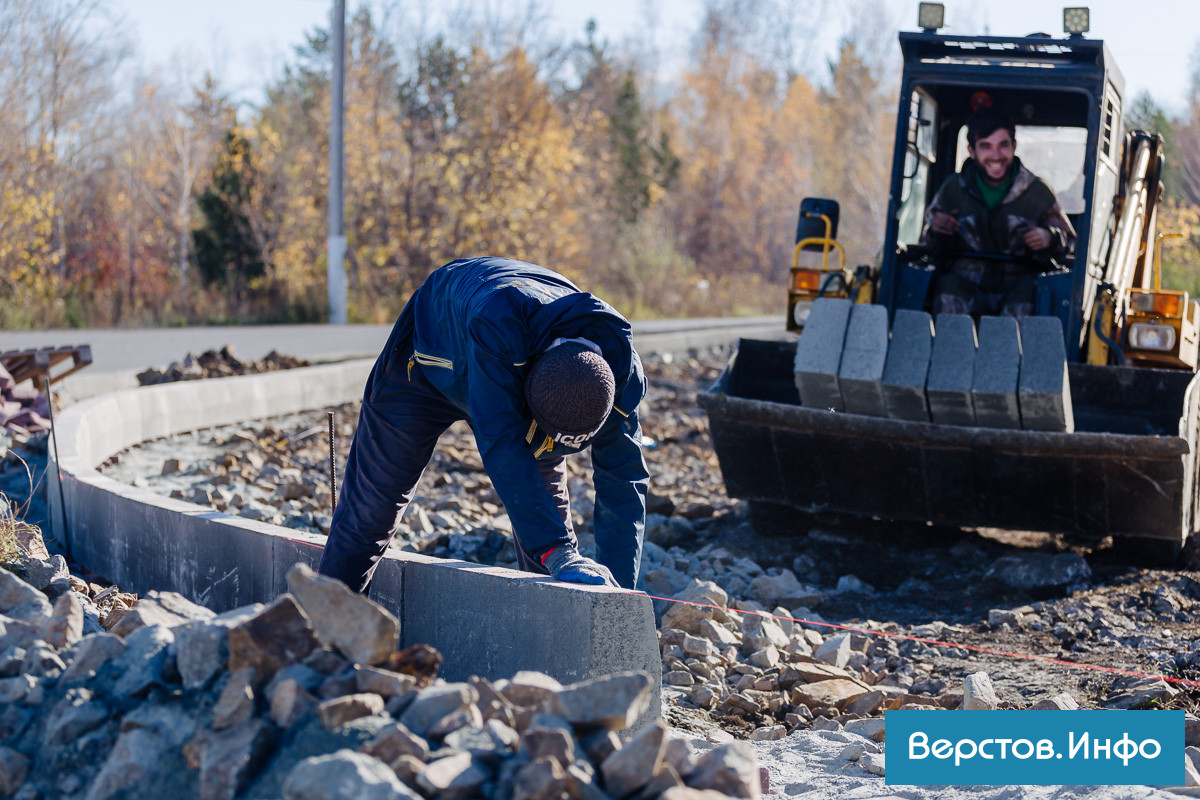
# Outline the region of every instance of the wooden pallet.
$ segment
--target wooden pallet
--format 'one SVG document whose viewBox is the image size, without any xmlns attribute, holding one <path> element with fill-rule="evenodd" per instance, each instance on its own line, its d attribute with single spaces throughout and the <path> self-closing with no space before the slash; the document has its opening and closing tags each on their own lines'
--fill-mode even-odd
<svg viewBox="0 0 1200 800">
<path fill-rule="evenodd" d="M 29 378 L 37 390 L 44 393 L 49 385 L 55 383 L 92 363 L 91 349 L 89 345 L 82 346 L 52 347 L 0 352 L 0 362 L 18 385 Z M 61 365 L 69 361 L 71 366 L 55 371 Z"/>
</svg>

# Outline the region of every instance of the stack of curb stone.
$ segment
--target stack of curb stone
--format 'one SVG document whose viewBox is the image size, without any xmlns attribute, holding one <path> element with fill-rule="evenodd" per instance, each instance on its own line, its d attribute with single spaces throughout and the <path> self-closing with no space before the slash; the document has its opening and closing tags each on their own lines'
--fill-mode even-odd
<svg viewBox="0 0 1200 800">
<path fill-rule="evenodd" d="M 845 298 L 818 298 L 796 345 L 794 373 L 801 404 L 807 407 L 960 426 L 1073 432 L 1074 425 L 1062 324 L 1055 316 L 1030 316 L 1018 324 L 1009 318 L 982 318 L 978 332 L 970 317 L 942 314 L 934 321 L 925 311 L 897 310 L 891 337 L 884 308 L 855 304 Z"/>
<path fill-rule="evenodd" d="M 107 632 L 99 629 L 89 601 L 69 589 L 54 600 L 11 573 L 0 570 L 0 796 L 29 800 L 52 797 L 98 800 L 122 797 L 276 798 L 398 798 L 518 800 L 703 800 L 725 796 L 758 799 L 761 783 L 754 753 L 746 743 L 728 743 L 696 757 L 685 740 L 672 738 L 661 722 L 648 724 L 623 743 L 618 736 L 646 711 L 652 689 L 643 673 L 624 673 L 566 686 L 539 672 L 520 672 L 509 680 L 448 683 L 435 678 L 441 656 L 421 645 L 397 653 L 399 622 L 386 609 L 297 564 L 288 573 L 289 590 L 268 606 L 257 604 L 218 615 L 166 591 L 136 602 Z"/>
</svg>

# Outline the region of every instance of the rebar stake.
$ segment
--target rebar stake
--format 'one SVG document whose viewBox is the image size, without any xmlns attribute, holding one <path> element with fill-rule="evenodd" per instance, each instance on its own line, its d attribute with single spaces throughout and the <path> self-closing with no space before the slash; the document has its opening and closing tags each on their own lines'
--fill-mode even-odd
<svg viewBox="0 0 1200 800">
<path fill-rule="evenodd" d="M 50 437 L 54 452 L 55 472 L 58 489 L 63 531 L 64 548 L 67 559 L 73 561 L 73 556 L 67 510 L 65 503 L 61 465 L 57 447 L 58 431 L 55 425 L 54 416 L 54 400 L 49 372 L 47 370 L 45 387 L 49 410 L 49 418 L 51 425 Z M 49 497 L 46 502 L 49 508 Z M 31 497 L 33 488 L 31 487 Z"/>
<path fill-rule="evenodd" d="M 336 453 L 335 448 L 335 412 L 331 410 L 328 414 L 329 446 L 329 470 L 331 494 L 331 511 L 335 513 L 337 504 L 336 466 L 335 457 Z"/>
</svg>

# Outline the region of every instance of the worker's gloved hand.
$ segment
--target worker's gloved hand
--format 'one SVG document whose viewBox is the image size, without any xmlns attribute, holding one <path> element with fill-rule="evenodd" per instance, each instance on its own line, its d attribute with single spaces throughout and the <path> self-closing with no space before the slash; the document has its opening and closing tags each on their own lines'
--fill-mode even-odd
<svg viewBox="0 0 1200 800">
<path fill-rule="evenodd" d="M 556 581 L 593 585 L 606 585 L 619 587 L 608 568 L 591 559 L 584 557 L 572 546 L 566 545 L 553 549 L 541 561 Z"/>
</svg>

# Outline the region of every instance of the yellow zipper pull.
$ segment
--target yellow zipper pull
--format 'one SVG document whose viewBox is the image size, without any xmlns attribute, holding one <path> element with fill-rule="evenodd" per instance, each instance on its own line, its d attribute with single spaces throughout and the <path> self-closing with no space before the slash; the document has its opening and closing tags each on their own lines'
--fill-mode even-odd
<svg viewBox="0 0 1200 800">
<path fill-rule="evenodd" d="M 415 354 L 411 355 L 407 365 L 407 372 L 408 380 L 411 381 L 411 373 L 413 366 L 415 362 Z"/>
</svg>

